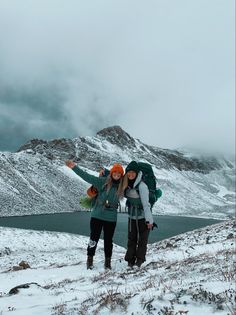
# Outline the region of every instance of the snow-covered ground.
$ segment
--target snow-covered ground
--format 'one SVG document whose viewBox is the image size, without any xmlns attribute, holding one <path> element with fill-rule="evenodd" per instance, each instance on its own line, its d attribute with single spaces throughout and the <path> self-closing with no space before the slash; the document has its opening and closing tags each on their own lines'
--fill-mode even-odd
<svg viewBox="0 0 236 315">
<path fill-rule="evenodd" d="M 124 259 L 125 249 L 115 245 L 112 260 L 112 271 L 104 270 L 103 242 L 100 241 L 95 258 L 95 268 L 88 271 L 85 266 L 88 238 L 81 236 L 63 233 L 34 231 L 5 228 L 0 227 L 0 314 L 35 315 L 60 315 L 127 314 L 134 315 L 149 314 L 166 315 L 235 314 L 234 306 L 235 300 L 235 273 L 233 263 L 233 257 L 235 250 L 234 228 L 236 223 L 232 221 L 226 221 L 222 223 L 176 236 L 148 246 L 147 260 L 140 269 L 128 269 Z M 30 267 L 22 270 L 18 269 L 20 261 L 26 261 Z M 22 288 L 12 290 L 10 295 L 10 289 L 23 284 Z"/>
</svg>

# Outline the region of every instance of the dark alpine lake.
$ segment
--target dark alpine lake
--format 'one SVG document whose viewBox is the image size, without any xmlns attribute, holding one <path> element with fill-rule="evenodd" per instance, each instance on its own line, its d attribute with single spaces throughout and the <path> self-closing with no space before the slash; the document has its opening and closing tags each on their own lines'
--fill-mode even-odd
<svg viewBox="0 0 236 315">
<path fill-rule="evenodd" d="M 90 212 L 84 212 L 80 212 L 39 215 L 34 215 L 14 217 L 0 217 L 0 226 L 26 229 L 51 231 L 66 232 L 88 236 L 89 236 L 89 230 Z M 158 227 L 151 231 L 149 238 L 149 243 L 155 242 L 189 231 L 220 222 L 219 220 L 176 216 L 154 216 L 154 221 L 157 223 Z M 114 237 L 114 243 L 115 243 L 126 248 L 128 226 L 127 228 L 128 215 L 125 213 L 119 213 L 117 225 Z"/>
</svg>

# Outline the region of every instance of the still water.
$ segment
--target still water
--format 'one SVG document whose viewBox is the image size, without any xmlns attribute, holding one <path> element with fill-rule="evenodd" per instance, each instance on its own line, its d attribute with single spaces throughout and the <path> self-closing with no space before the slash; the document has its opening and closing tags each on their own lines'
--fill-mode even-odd
<svg viewBox="0 0 236 315">
<path fill-rule="evenodd" d="M 53 231 L 66 232 L 89 236 L 89 230 L 90 212 L 74 212 L 72 213 L 64 213 L 41 215 L 33 215 L 17 217 L 0 217 L 0 226 L 20 228 L 24 229 L 41 230 Z M 151 243 L 183 233 L 192 230 L 216 223 L 221 221 L 210 219 L 170 216 L 154 216 L 154 221 L 157 223 L 158 227 L 151 231 L 149 238 L 149 243 Z M 119 245 L 126 247 L 127 239 L 127 233 L 128 229 L 127 225 L 128 217 L 126 213 L 119 213 L 117 225 L 114 237 L 114 242 Z"/>
</svg>

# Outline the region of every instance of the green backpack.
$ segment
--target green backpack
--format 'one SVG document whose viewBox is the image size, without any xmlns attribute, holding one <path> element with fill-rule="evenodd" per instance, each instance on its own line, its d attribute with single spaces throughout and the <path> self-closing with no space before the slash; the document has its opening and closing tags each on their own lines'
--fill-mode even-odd
<svg viewBox="0 0 236 315">
<path fill-rule="evenodd" d="M 139 170 L 142 171 L 143 177 L 142 175 L 142 180 L 145 182 L 148 187 L 149 191 L 149 202 L 152 208 L 156 201 L 162 196 L 162 192 L 161 189 L 157 189 L 157 184 L 155 176 L 151 165 L 147 163 L 143 162 L 138 162 Z"/>
</svg>

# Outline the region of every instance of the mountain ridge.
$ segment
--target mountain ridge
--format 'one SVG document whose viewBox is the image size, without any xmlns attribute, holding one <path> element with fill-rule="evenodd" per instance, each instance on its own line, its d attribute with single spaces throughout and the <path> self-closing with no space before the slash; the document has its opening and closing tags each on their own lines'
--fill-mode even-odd
<svg viewBox="0 0 236 315">
<path fill-rule="evenodd" d="M 125 167 L 131 160 L 144 161 L 152 164 L 157 179 L 158 185 L 163 191 L 163 196 L 155 205 L 153 213 L 158 214 L 181 215 L 208 217 L 213 217 L 222 219 L 234 216 L 235 198 L 235 164 L 225 158 L 207 157 L 197 157 L 191 153 L 181 152 L 175 150 L 163 149 L 145 144 L 139 140 L 132 137 L 119 126 L 113 126 L 101 130 L 93 137 L 89 136 L 70 139 L 59 139 L 49 140 L 33 139 L 20 147 L 16 153 L 0 153 L 0 197 L 1 203 L 0 216 L 50 213 L 82 210 L 79 203 L 81 195 L 85 194 L 88 185 L 63 164 L 66 159 L 73 160 L 86 170 L 95 174 L 101 165 L 109 168 L 114 163 L 119 162 Z"/>
<path fill-rule="evenodd" d="M 164 149 L 145 144 L 138 139 L 132 137 L 119 126 L 115 126 L 111 127 L 105 128 L 97 132 L 96 136 L 92 137 L 80 137 L 72 139 L 68 139 L 64 138 L 51 140 L 48 141 L 39 139 L 33 139 L 19 148 L 16 152 L 26 151 L 29 153 L 38 153 L 43 154 L 48 158 L 54 160 L 60 159 L 64 156 L 63 151 L 67 152 L 65 158 L 71 159 L 78 163 L 86 157 L 89 162 L 90 157 L 85 154 L 88 148 L 99 148 L 96 144 L 96 140 L 100 140 L 102 142 L 107 141 L 113 145 L 117 146 L 123 150 L 127 149 L 137 154 L 141 155 L 138 159 L 145 158 L 151 163 L 156 162 L 161 163 L 160 168 L 163 167 L 168 169 L 167 164 L 169 164 L 181 171 L 184 170 L 191 171 L 189 170 L 205 173 L 207 173 L 212 170 L 222 168 L 222 163 L 226 165 L 230 168 L 234 168 L 233 162 L 221 157 L 221 163 L 214 157 L 201 157 L 201 159 L 194 156 L 190 157 L 179 151 L 168 149 Z M 76 152 L 76 148 L 80 148 L 82 152 Z M 147 152 L 149 156 L 145 156 L 145 152 Z M 33 150 L 31 152 L 26 150 Z"/>
</svg>

